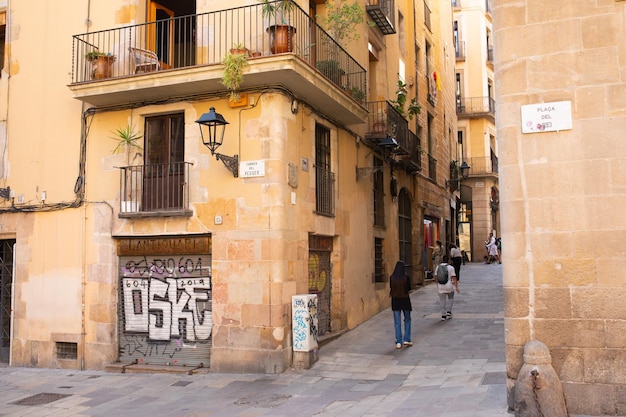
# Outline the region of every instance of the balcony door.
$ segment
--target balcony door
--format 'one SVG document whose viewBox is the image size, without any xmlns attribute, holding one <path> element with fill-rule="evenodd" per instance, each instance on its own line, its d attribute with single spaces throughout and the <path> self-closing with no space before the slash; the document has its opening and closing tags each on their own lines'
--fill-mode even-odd
<svg viewBox="0 0 626 417">
<path fill-rule="evenodd" d="M 148 49 L 156 53 L 163 69 L 192 65 L 195 63 L 195 38 L 194 34 L 196 25 L 196 0 L 149 0 L 147 21 L 155 23 L 148 26 L 147 42 Z"/>
<path fill-rule="evenodd" d="M 145 148 L 142 209 L 146 211 L 170 211 L 184 208 L 185 169 L 184 164 L 184 113 L 174 113 L 146 118 L 145 125 Z"/>
</svg>

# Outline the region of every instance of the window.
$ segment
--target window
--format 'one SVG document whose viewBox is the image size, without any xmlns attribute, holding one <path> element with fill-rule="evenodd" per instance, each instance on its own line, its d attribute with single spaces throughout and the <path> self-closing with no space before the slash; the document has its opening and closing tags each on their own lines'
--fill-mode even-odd
<svg viewBox="0 0 626 417">
<path fill-rule="evenodd" d="M 374 238 L 374 248 L 375 252 L 374 257 L 374 282 L 377 283 L 384 282 L 385 278 L 383 258 L 383 238 Z"/>
<path fill-rule="evenodd" d="M 373 167 L 380 167 L 378 171 L 374 172 L 373 176 L 374 182 L 373 196 L 374 210 L 374 226 L 385 227 L 384 193 L 384 182 L 383 161 L 378 158 L 374 158 L 373 163 Z"/>
<path fill-rule="evenodd" d="M 67 342 L 56 342 L 56 351 L 58 359 L 73 359 L 73 360 L 77 359 L 77 343 Z"/>
<path fill-rule="evenodd" d="M 330 130 L 320 124 L 316 124 L 315 133 L 315 150 L 316 154 L 315 158 L 316 178 L 316 213 L 327 216 L 334 216 L 334 173 L 331 172 L 331 158 L 330 135 Z"/>
<path fill-rule="evenodd" d="M 183 208 L 185 203 L 185 192 L 186 188 L 184 154 L 184 113 L 177 113 L 146 118 L 145 125 L 145 145 L 142 207 L 144 211 L 170 210 Z"/>
<path fill-rule="evenodd" d="M 434 153 L 436 149 L 436 138 L 434 130 L 434 117 L 432 114 L 428 114 L 427 124 L 428 146 L 428 151 L 429 169 L 428 173 L 431 180 L 436 180 L 436 161 Z"/>
<path fill-rule="evenodd" d="M 1 71 L 4 67 L 5 46 L 6 26 L 6 12 L 1 12 L 0 15 L 0 69 Z"/>
</svg>

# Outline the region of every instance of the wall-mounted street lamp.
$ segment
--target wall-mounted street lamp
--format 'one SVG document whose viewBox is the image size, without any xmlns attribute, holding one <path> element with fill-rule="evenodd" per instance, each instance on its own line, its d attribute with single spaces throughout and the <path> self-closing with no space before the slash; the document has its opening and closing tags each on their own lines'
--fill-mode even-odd
<svg viewBox="0 0 626 417">
<path fill-rule="evenodd" d="M 210 107 L 210 111 L 201 115 L 199 119 L 195 122 L 199 124 L 203 144 L 210 149 L 212 155 L 215 155 L 217 161 L 222 161 L 226 168 L 237 178 L 238 174 L 239 160 L 238 155 L 230 156 L 215 152 L 223 144 L 223 141 L 225 126 L 230 123 L 226 121 L 221 114 L 215 112 L 214 107 Z"/>
<path fill-rule="evenodd" d="M 454 178 L 455 179 L 446 180 L 446 187 L 450 187 L 450 185 L 456 183 L 456 189 L 460 188 L 460 184 L 462 180 L 467 179 L 469 175 L 470 167 L 465 160 L 459 167 L 460 171 L 460 177 Z"/>
<path fill-rule="evenodd" d="M 379 147 L 383 149 L 383 154 L 387 153 L 392 154 L 396 151 L 398 147 L 398 143 L 392 136 L 388 134 L 384 139 L 379 142 L 376 146 L 370 153 L 375 149 Z M 362 177 L 372 173 L 381 171 L 384 167 L 381 165 L 379 166 L 356 168 L 356 177 L 357 181 Z M 369 154 L 365 157 L 369 156 Z"/>
</svg>

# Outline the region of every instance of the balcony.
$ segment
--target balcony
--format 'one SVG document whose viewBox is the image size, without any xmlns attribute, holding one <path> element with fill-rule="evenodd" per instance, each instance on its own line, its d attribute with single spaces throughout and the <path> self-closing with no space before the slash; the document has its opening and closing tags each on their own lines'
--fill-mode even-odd
<svg viewBox="0 0 626 417">
<path fill-rule="evenodd" d="M 388 135 L 392 136 L 398 143 L 398 148 L 395 154 L 394 160 L 410 174 L 414 174 L 421 171 L 421 156 L 419 150 L 419 140 L 415 134 L 409 130 L 408 122 L 402 114 L 397 111 L 389 101 L 378 101 L 367 103 L 369 111 L 369 119 L 367 132 L 365 136 L 366 143 L 375 150 L 377 144 Z"/>
<path fill-rule="evenodd" d="M 396 34 L 395 26 L 394 0 L 368 0 L 366 7 L 366 10 L 376 25 L 384 35 Z"/>
<path fill-rule="evenodd" d="M 466 57 L 465 42 L 463 41 L 458 41 L 456 45 L 455 46 L 455 53 L 456 61 L 465 61 Z"/>
<path fill-rule="evenodd" d="M 498 158 L 492 155 L 492 157 L 478 157 L 470 158 L 467 162 L 470 166 L 470 170 L 469 172 L 470 176 L 489 176 L 498 174 Z"/>
<path fill-rule="evenodd" d="M 165 164 L 156 164 L 124 167 L 120 168 L 120 210 L 119 217 L 136 217 L 159 216 L 189 216 L 193 213 L 189 208 L 189 162 L 180 162 Z"/>
<path fill-rule="evenodd" d="M 129 103 L 152 103 L 166 100 L 191 98 L 222 93 L 226 96 L 227 90 L 220 84 L 223 69 L 222 60 L 234 45 L 242 43 L 249 53 L 248 65 L 245 70 L 241 91 L 272 87 L 283 87 L 340 122 L 347 124 L 365 123 L 368 114 L 363 99 L 366 90 L 366 70 L 300 8 L 295 3 L 281 21 L 263 18 L 261 3 L 255 5 L 185 16 L 77 35 L 73 36 L 72 70 L 70 88 L 74 97 L 95 106 L 111 106 Z M 280 39 L 286 39 L 286 45 L 277 44 Z M 284 28 L 285 36 L 279 35 Z"/>
<path fill-rule="evenodd" d="M 465 98 L 457 97 L 457 116 L 460 118 L 473 118 L 490 117 L 495 123 L 495 100 L 490 97 L 481 97 Z"/>
</svg>

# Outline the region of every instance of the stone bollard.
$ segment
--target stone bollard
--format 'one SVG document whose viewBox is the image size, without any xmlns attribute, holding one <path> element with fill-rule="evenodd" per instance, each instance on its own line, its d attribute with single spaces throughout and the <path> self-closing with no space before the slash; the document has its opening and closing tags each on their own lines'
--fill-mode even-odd
<svg viewBox="0 0 626 417">
<path fill-rule="evenodd" d="M 528 341 L 524 347 L 524 363 L 520 370 L 514 387 L 515 407 L 515 417 L 564 417 L 568 416 L 561 383 L 551 364 L 551 356 L 549 350 L 545 344 L 539 341 Z"/>
</svg>

